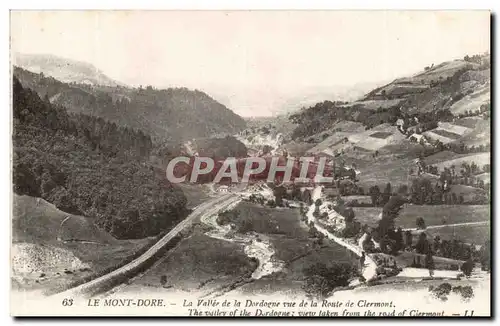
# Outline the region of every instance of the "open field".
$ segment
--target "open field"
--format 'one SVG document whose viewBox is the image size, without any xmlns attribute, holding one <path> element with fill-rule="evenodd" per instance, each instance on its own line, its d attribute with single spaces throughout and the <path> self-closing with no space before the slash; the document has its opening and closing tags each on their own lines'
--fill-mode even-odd
<svg viewBox="0 0 500 326">
<path fill-rule="evenodd" d="M 476 196 L 486 196 L 486 194 L 485 190 L 471 186 L 465 185 L 451 185 L 450 187 L 450 191 L 457 194 L 458 195 L 463 195 L 465 203 L 470 202 L 472 202 Z"/>
<path fill-rule="evenodd" d="M 446 144 L 450 143 L 454 141 L 459 138 L 450 138 L 452 137 L 442 135 L 438 132 L 433 132 L 436 131 L 437 131 L 436 128 L 435 130 L 427 131 L 423 133 L 423 135 L 432 141 L 434 141 L 438 140 L 444 144 Z"/>
<path fill-rule="evenodd" d="M 424 132 L 423 134 L 432 140 L 439 140 L 445 144 L 453 142 L 458 143 L 463 143 L 467 146 L 471 146 L 484 145 L 491 142 L 490 127 L 490 121 L 475 117 L 469 117 L 456 120 L 453 124 L 448 122 L 440 123 L 438 128 Z"/>
<path fill-rule="evenodd" d="M 383 139 L 387 138 L 389 136 L 393 134 L 391 132 L 387 132 L 379 131 L 380 132 L 376 132 L 372 134 L 370 134 L 370 137 L 378 138 Z"/>
<path fill-rule="evenodd" d="M 299 210 L 295 209 L 275 208 L 271 208 L 248 202 L 241 202 L 234 210 L 238 212 L 237 218 L 231 221 L 237 225 L 244 225 L 246 232 L 255 232 L 268 235 L 277 234 L 282 234 L 294 238 L 299 238 L 308 234 L 300 226 L 299 221 L 300 219 Z"/>
<path fill-rule="evenodd" d="M 422 71 L 412 76 L 397 79 L 392 83 L 383 87 L 378 90 L 377 94 L 381 94 L 382 90 L 385 90 L 387 94 L 391 94 L 391 91 L 396 90 L 394 95 L 398 94 L 397 91 L 404 87 L 406 92 L 421 92 L 427 89 L 432 81 L 437 81 L 440 79 L 446 79 L 447 77 L 451 77 L 459 70 L 464 68 L 470 64 L 462 60 L 455 60 L 442 63 L 433 67 L 426 71 Z"/>
<path fill-rule="evenodd" d="M 439 235 L 442 240 L 448 240 L 453 238 L 461 240 L 467 243 L 471 243 L 478 244 L 482 245 L 487 240 L 491 239 L 491 227 L 490 223 L 485 225 L 477 225 L 469 226 L 465 225 L 461 226 L 448 226 L 437 229 L 429 229 L 424 232 L 433 237 Z"/>
<path fill-rule="evenodd" d="M 339 150 L 349 151 L 356 147 L 369 151 L 376 151 L 383 147 L 391 144 L 398 143 L 405 140 L 405 136 L 400 133 L 397 129 L 397 127 L 387 124 L 382 124 L 368 130 L 360 123 L 351 122 L 350 124 L 338 126 L 341 123 L 333 125 L 334 134 L 328 137 L 323 141 L 312 148 L 307 152 L 311 153 L 315 153 L 323 151 L 326 153 L 332 153 Z M 345 138 L 348 141 L 344 142 Z"/>
<path fill-rule="evenodd" d="M 299 209 L 273 209 L 255 204 L 251 203 L 241 202 L 236 208 L 240 213 L 240 217 L 248 221 L 251 226 L 251 231 L 264 235 L 269 238 L 275 250 L 275 257 L 287 263 L 287 269 L 293 273 L 302 273 L 302 268 L 312 263 L 322 261 L 321 257 L 332 255 L 340 261 L 348 261 L 351 257 L 348 251 L 344 248 L 336 244 L 325 241 L 321 247 L 315 246 L 312 239 L 309 236 L 308 230 L 304 223 L 300 221 Z"/>
<path fill-rule="evenodd" d="M 376 110 L 380 108 L 385 109 L 390 108 L 394 106 L 399 104 L 402 100 L 400 99 L 393 99 L 391 100 L 387 99 L 385 100 L 373 100 L 357 101 L 352 103 L 352 105 L 359 105 L 363 106 L 363 108 L 370 110 Z"/>
<path fill-rule="evenodd" d="M 230 242 L 209 237 L 198 230 L 189 237 L 184 239 L 162 259 L 145 273 L 133 282 L 134 287 L 141 287 L 155 288 L 160 291 L 165 287 L 173 286 L 173 290 L 187 291 L 211 289 L 219 285 L 233 282 L 242 277 L 252 272 L 255 268 L 255 264 L 244 252 L 242 246 Z M 166 283 L 162 285 L 162 277 L 166 278 Z"/>
<path fill-rule="evenodd" d="M 344 121 L 340 122 L 336 123 L 330 128 L 333 130 L 333 134 L 318 144 L 311 148 L 306 152 L 311 153 L 316 153 L 332 147 L 341 143 L 345 137 L 349 138 L 349 136 L 366 131 L 364 127 L 360 122 Z"/>
<path fill-rule="evenodd" d="M 458 154 L 454 152 L 445 150 L 432 155 L 425 158 L 426 165 L 427 164 L 433 164 L 431 165 L 437 164 L 441 162 L 447 161 L 463 157 L 469 156 L 471 154 Z"/>
<path fill-rule="evenodd" d="M 370 196 L 357 195 L 354 195 L 350 196 L 342 196 L 342 198 L 347 206 L 350 203 L 356 202 L 360 204 L 370 204 L 372 203 L 371 198 Z"/>
<path fill-rule="evenodd" d="M 464 143 L 467 146 L 472 146 L 485 145 L 491 142 L 491 134 L 490 119 L 486 120 L 480 120 L 484 123 L 477 124 L 479 125 L 473 131 L 462 137 L 459 141 Z"/>
<path fill-rule="evenodd" d="M 472 129 L 477 129 L 475 128 L 484 129 L 489 129 L 490 127 L 490 121 L 479 117 L 466 117 L 464 118 L 458 119 L 453 123 L 456 125 L 461 126 Z"/>
<path fill-rule="evenodd" d="M 460 165 L 465 162 L 469 164 L 473 162 L 475 162 L 481 169 L 483 165 L 491 163 L 490 158 L 490 153 L 479 153 L 477 154 L 470 154 L 465 156 L 461 156 L 457 158 L 445 161 L 443 161 L 436 163 L 438 169 L 442 170 L 446 167 L 451 167 L 453 164 L 456 168 L 460 168 Z"/>
<path fill-rule="evenodd" d="M 187 207 L 192 209 L 196 206 L 206 201 L 210 198 L 209 194 L 210 192 L 208 184 L 198 185 L 197 184 L 179 183 L 178 185 L 182 190 L 187 199 Z"/>
<path fill-rule="evenodd" d="M 467 127 L 447 122 L 438 122 L 438 129 L 450 132 L 451 133 L 457 134 L 461 136 L 466 134 L 472 131 L 472 129 Z"/>
<path fill-rule="evenodd" d="M 399 217 L 395 220 L 396 225 L 405 228 L 412 228 L 416 227 L 415 220 L 419 217 L 423 217 L 427 226 L 434 225 L 442 225 L 444 220 L 449 224 L 486 221 L 490 221 L 490 206 L 486 205 L 406 205 L 401 211 Z M 378 224 L 378 216 L 382 213 L 382 208 L 378 207 L 354 207 L 353 209 L 356 215 L 356 219 L 362 223 L 373 227 Z"/>
<path fill-rule="evenodd" d="M 472 111 L 474 112 L 479 109 L 482 104 L 485 104 L 491 101 L 491 95 L 489 91 L 485 92 L 481 90 L 466 96 L 460 100 L 456 102 L 451 105 L 450 110 L 452 114 L 457 115 L 463 113 L 467 111 Z"/>
<path fill-rule="evenodd" d="M 452 141 L 455 140 L 459 139 L 461 136 L 462 135 L 443 129 L 438 129 L 440 128 L 432 130 L 433 134 L 437 134 L 441 136 L 446 137 L 452 140 Z"/>
<path fill-rule="evenodd" d="M 363 164 L 357 165 L 360 172 L 358 185 L 364 187 L 366 192 L 370 186 L 377 185 L 380 187 L 386 185 L 389 181 L 395 189 L 400 185 L 406 184 L 407 185 L 410 180 L 409 172 L 412 168 L 415 172 L 416 166 L 414 162 L 414 158 L 403 158 L 397 159 L 392 155 L 384 155 L 383 157 L 379 157 L 375 159 L 371 158 L 366 160 Z"/>
<path fill-rule="evenodd" d="M 383 134 L 387 137 L 383 138 L 374 137 L 370 136 L 374 133 L 369 134 L 371 135 L 363 135 L 363 139 L 362 139 L 355 145 L 368 150 L 377 151 L 386 146 L 393 144 L 397 144 L 405 140 L 405 136 L 398 131 L 396 127 L 391 127 L 389 132 L 384 131 Z M 380 134 L 375 133 L 376 136 Z"/>
<path fill-rule="evenodd" d="M 282 146 L 282 149 L 286 150 L 290 156 L 302 156 L 312 148 L 316 145 L 314 144 L 305 142 L 301 142 L 293 141 Z"/>
<path fill-rule="evenodd" d="M 489 173 L 481 173 L 483 174 L 475 175 L 474 177 L 475 179 L 480 180 L 481 180 L 486 183 L 490 183 L 491 182 L 490 178 L 491 180 L 491 174 Z"/>
</svg>

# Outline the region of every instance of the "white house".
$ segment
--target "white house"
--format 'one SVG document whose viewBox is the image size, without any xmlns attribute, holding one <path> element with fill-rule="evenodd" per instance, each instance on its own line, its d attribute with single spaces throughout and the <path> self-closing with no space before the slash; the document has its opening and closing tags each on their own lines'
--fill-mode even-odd
<svg viewBox="0 0 500 326">
<path fill-rule="evenodd" d="M 229 187 L 225 185 L 222 185 L 218 187 L 217 191 L 223 193 L 228 193 L 229 191 Z"/>
</svg>

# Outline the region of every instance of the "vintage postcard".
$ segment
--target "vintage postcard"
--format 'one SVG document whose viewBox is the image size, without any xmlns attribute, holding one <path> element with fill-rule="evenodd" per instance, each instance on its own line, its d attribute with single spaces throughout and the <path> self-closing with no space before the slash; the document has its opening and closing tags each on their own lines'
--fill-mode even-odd
<svg viewBox="0 0 500 326">
<path fill-rule="evenodd" d="M 12 116 L 11 315 L 20 316 L 356 317 L 491 317 L 491 100 L 490 11 L 15 11 L 11 12 L 11 72 Z"/>
</svg>

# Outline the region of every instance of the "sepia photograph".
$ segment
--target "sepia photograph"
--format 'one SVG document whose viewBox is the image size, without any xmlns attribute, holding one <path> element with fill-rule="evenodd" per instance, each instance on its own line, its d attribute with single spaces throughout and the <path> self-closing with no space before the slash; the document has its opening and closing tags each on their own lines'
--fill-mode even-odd
<svg viewBox="0 0 500 326">
<path fill-rule="evenodd" d="M 421 318 L 426 317 L 491 317 L 492 252 L 491 65 L 491 12 L 486 10 L 420 11 L 374 10 L 72 10 L 10 10 L 11 179 L 10 254 L 10 314 L 14 316 L 311 317 Z"/>
</svg>

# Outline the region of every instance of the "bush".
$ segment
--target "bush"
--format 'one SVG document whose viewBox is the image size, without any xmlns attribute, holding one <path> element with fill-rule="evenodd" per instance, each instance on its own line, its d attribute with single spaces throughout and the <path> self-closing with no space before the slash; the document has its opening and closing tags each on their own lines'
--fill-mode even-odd
<svg viewBox="0 0 500 326">
<path fill-rule="evenodd" d="M 472 287 L 468 285 L 466 286 L 460 286 L 460 285 L 452 288 L 453 293 L 460 294 L 463 300 L 466 301 L 470 300 L 473 296 L 474 298 L 474 292 Z"/>
<path fill-rule="evenodd" d="M 322 299 L 328 297 L 332 293 L 335 288 L 340 287 L 348 286 L 351 279 L 359 276 L 359 273 L 356 267 L 347 263 L 335 263 L 331 266 L 328 266 L 323 263 L 316 263 L 304 269 L 305 281 L 303 288 L 309 298 Z"/>
<path fill-rule="evenodd" d="M 425 221 L 422 217 L 418 217 L 416 220 L 416 225 L 418 229 L 426 229 L 426 225 Z"/>
<path fill-rule="evenodd" d="M 437 298 L 443 301 L 447 301 L 448 299 L 448 295 L 451 293 L 452 287 L 450 283 L 443 283 L 436 287 L 430 286 L 429 288 L 429 292 L 430 292 Z"/>
</svg>

